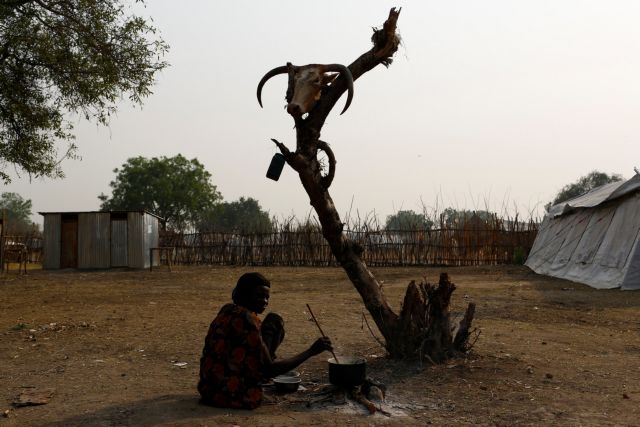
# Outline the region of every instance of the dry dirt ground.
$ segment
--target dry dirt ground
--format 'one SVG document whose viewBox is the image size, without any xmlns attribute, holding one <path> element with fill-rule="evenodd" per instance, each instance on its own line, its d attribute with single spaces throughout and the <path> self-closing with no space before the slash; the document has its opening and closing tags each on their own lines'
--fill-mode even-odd
<svg viewBox="0 0 640 427">
<path fill-rule="evenodd" d="M 446 268 L 458 288 L 453 297 L 453 310 L 459 313 L 469 300 L 478 303 L 475 326 L 482 332 L 469 357 L 438 366 L 388 360 L 362 322 L 362 302 L 342 270 L 331 268 L 259 268 L 273 282 L 270 309 L 283 315 L 288 331 L 279 356 L 286 356 L 302 350 L 319 335 L 304 308 L 308 302 L 340 354 L 366 355 L 369 375 L 389 386 L 384 406 L 393 416 L 369 415 L 355 404 L 304 404 L 315 384 L 327 383 L 326 357 L 320 355 L 300 367 L 304 384 L 309 390 L 285 396 L 270 396 L 267 403 L 253 412 L 216 409 L 199 405 L 196 389 L 199 356 L 208 324 L 229 297 L 233 283 L 248 268 L 184 267 L 171 271 L 31 272 L 25 277 L 10 273 L 0 280 L 0 425 L 74 425 L 107 426 L 136 425 L 224 426 L 325 425 L 640 425 L 640 292 L 594 289 L 567 281 L 537 276 L 524 267 L 475 268 Z M 397 309 L 409 281 L 424 278 L 436 283 L 440 269 L 408 268 L 373 269 L 393 306 Z M 47 405 L 13 407 L 14 398 L 24 392 L 51 393 Z"/>
</svg>

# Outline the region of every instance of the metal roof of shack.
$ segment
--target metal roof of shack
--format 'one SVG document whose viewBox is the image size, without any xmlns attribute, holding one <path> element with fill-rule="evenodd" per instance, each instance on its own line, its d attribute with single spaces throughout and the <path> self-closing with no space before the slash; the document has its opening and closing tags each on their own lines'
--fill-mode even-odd
<svg viewBox="0 0 640 427">
<path fill-rule="evenodd" d="M 80 214 L 103 213 L 110 213 L 108 214 L 114 213 L 118 214 L 129 213 L 138 213 L 147 214 L 157 218 L 161 221 L 165 221 L 165 219 L 149 211 L 145 210 L 111 210 L 109 211 L 66 211 L 44 212 L 39 212 L 37 213 L 43 216 L 48 215 L 62 214 L 60 215 L 69 214 Z"/>
</svg>

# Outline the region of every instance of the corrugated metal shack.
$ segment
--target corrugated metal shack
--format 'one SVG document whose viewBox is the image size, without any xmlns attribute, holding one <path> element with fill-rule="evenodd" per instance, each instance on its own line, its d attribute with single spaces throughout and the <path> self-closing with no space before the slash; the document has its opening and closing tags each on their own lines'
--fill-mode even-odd
<svg viewBox="0 0 640 427">
<path fill-rule="evenodd" d="M 43 269 L 75 268 L 82 269 L 105 269 L 117 267 L 142 268 L 150 268 L 150 249 L 158 246 L 160 217 L 146 211 L 121 211 L 99 212 L 40 212 L 44 219 Z M 159 262 L 154 258 L 154 266 Z"/>
</svg>

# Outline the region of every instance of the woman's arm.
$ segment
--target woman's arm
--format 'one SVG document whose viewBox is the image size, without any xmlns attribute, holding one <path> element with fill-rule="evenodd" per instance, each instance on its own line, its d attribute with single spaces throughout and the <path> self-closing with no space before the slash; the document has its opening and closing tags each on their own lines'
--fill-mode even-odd
<svg viewBox="0 0 640 427">
<path fill-rule="evenodd" d="M 267 378 L 271 378 L 285 373 L 297 367 L 308 359 L 325 351 L 332 351 L 332 345 L 330 339 L 326 337 L 322 337 L 317 340 L 306 350 L 297 355 L 283 360 L 272 361 L 268 356 L 264 371 Z"/>
</svg>

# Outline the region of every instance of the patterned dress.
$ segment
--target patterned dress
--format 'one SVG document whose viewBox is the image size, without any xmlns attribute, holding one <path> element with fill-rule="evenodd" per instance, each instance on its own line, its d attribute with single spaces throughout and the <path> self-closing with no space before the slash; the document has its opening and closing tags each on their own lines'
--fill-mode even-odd
<svg viewBox="0 0 640 427">
<path fill-rule="evenodd" d="M 261 384 L 265 359 L 269 357 L 264 347 L 260 333 L 261 322 L 257 315 L 246 308 L 233 304 L 226 304 L 211 324 L 206 337 L 200 364 L 200 379 L 198 385 L 198 390 L 204 403 L 218 407 L 253 409 L 259 406 L 262 401 L 263 393 Z"/>
</svg>

